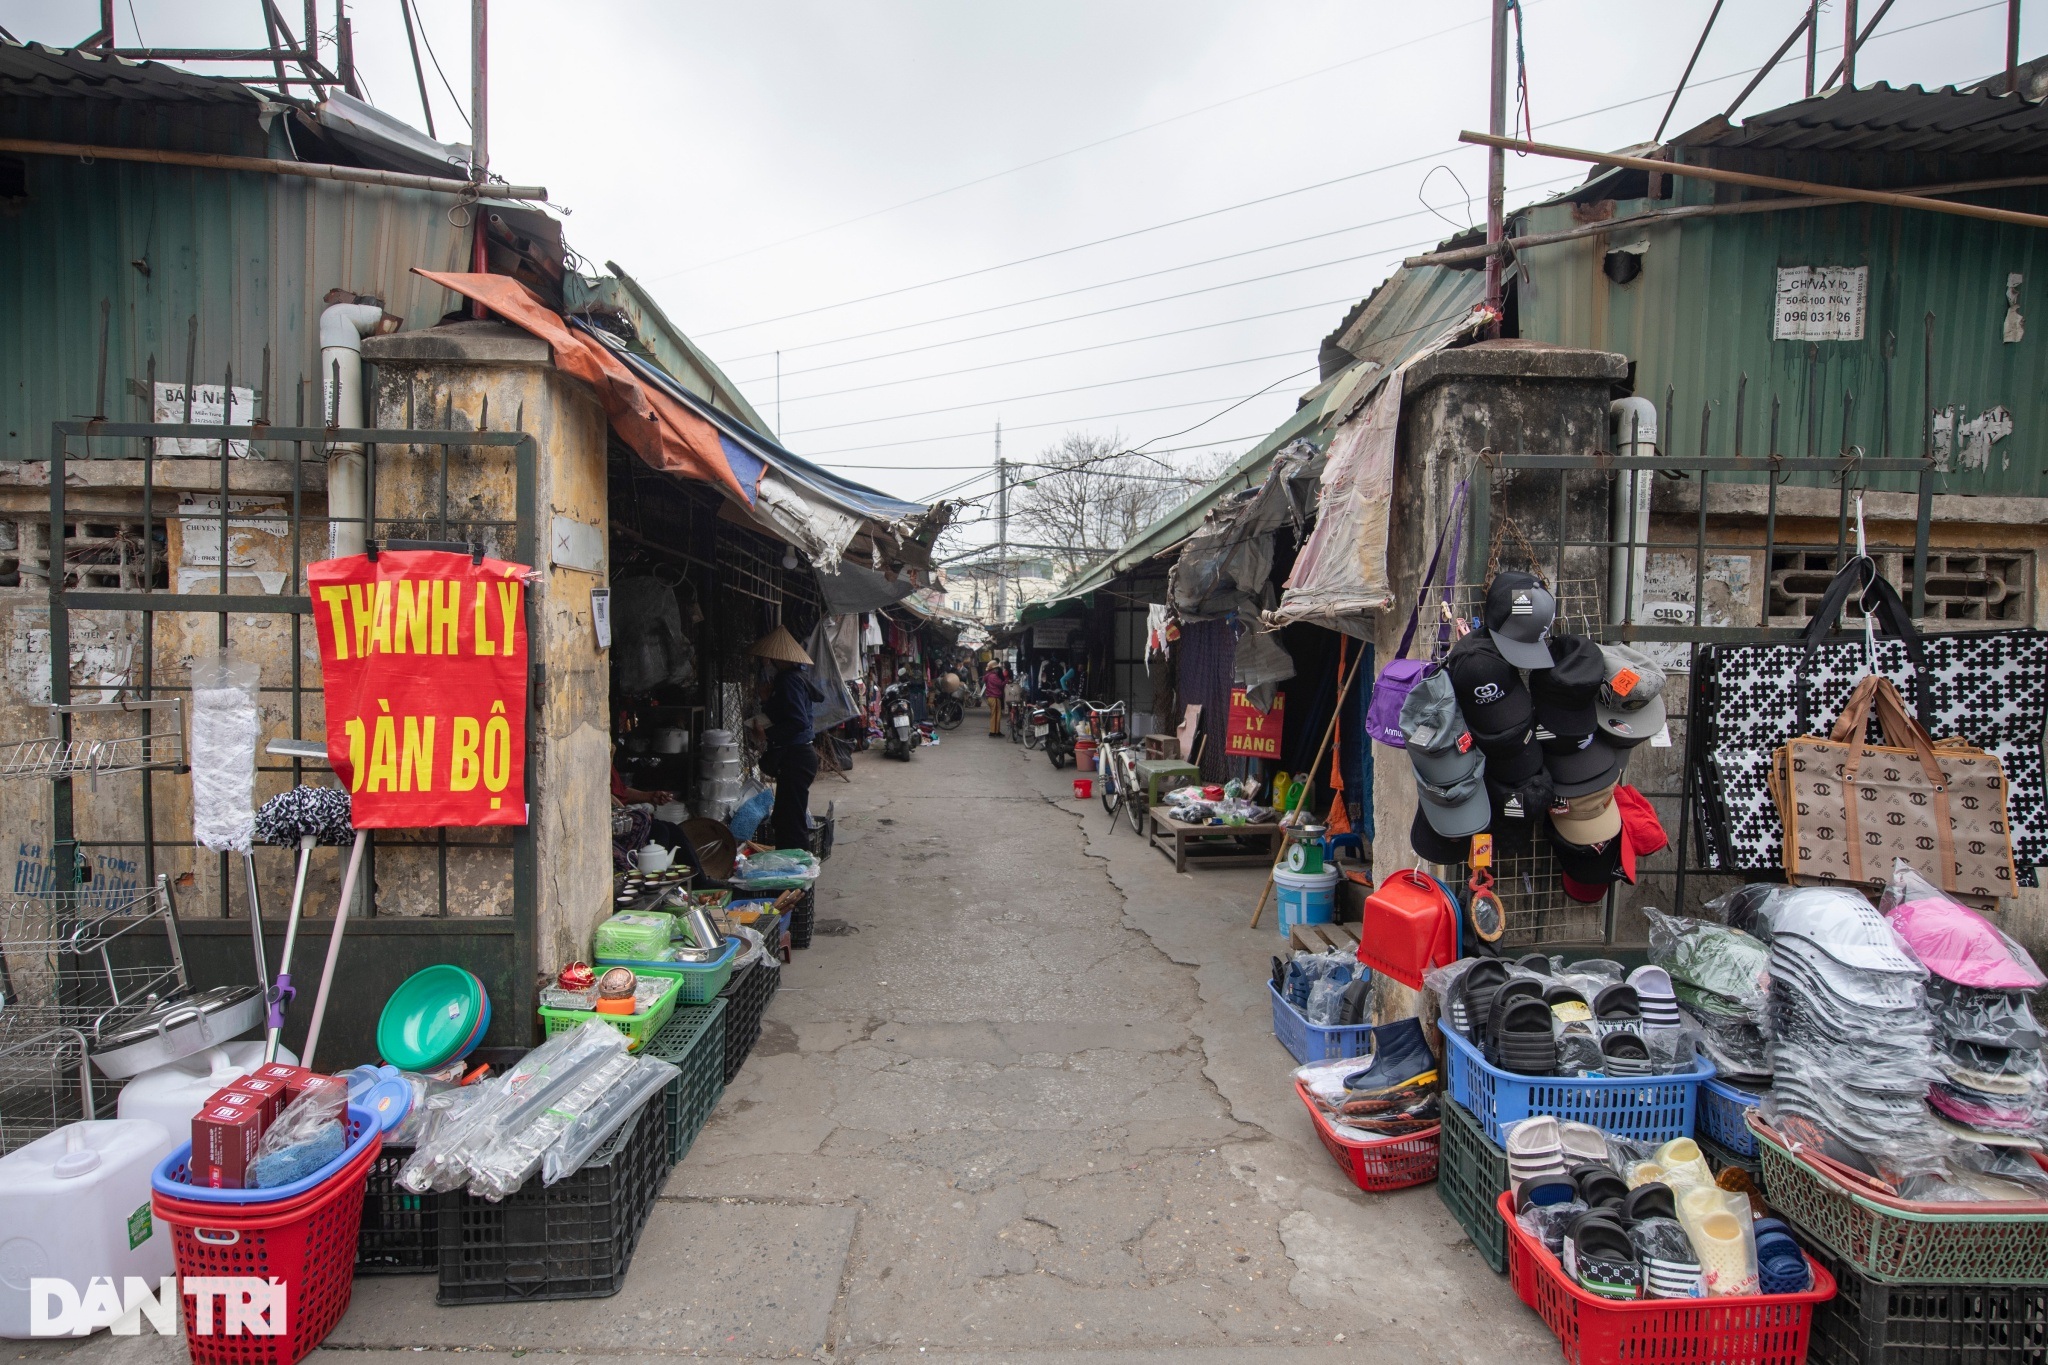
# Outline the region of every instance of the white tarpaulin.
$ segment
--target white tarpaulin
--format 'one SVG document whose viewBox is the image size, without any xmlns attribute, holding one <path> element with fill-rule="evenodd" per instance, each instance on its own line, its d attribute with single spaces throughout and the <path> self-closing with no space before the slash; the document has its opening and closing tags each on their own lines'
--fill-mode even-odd
<svg viewBox="0 0 2048 1365">
<path fill-rule="evenodd" d="M 1363 639 L 1370 638 L 1367 616 L 1392 604 L 1393 596 L 1387 570 L 1387 550 L 1394 489 L 1395 452 L 1407 370 L 1439 350 L 1484 318 L 1477 309 L 1393 370 L 1360 410 L 1343 421 L 1331 439 L 1321 480 L 1317 522 L 1294 564 L 1278 607 L 1264 616 L 1272 628 L 1304 620 Z"/>
</svg>

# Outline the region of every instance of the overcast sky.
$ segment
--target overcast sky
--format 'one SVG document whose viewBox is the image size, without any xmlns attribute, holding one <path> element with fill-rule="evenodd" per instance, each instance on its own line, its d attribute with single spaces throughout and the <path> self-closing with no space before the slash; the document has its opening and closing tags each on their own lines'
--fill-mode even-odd
<svg viewBox="0 0 2048 1365">
<path fill-rule="evenodd" d="M 511 181 L 546 184 L 589 268 L 615 259 L 726 369 L 792 449 L 890 491 L 923 498 L 968 480 L 964 493 L 986 492 L 998 418 L 1010 459 L 1033 459 L 1070 429 L 1153 442 L 1169 462 L 1246 449 L 1284 418 L 1313 377 L 1317 342 L 1406 255 L 1484 216 L 1484 152 L 1456 146 L 1457 131 L 1486 123 L 1486 0 L 1413 4 L 1255 0 L 1036 0 L 1032 3 L 626 3 L 622 0 L 492 0 L 491 166 Z M 1650 138 L 1714 0 L 1525 0 L 1528 97 L 1538 139 L 1609 149 Z M 2003 64 L 2004 0 L 1897 0 L 1859 61 L 1859 82 L 1943 84 L 1989 75 Z M 1797 21 L 1802 0 L 1727 0 L 1670 127 L 1676 132 L 1718 112 Z M 263 42 L 259 0 L 117 0 L 121 43 L 191 46 Z M 363 79 L 381 109 L 423 123 L 397 0 L 350 4 Z M 427 68 L 438 131 L 462 139 L 468 92 L 468 0 L 417 0 L 453 96 Z M 0 0 L 0 22 L 17 37 L 72 44 L 97 26 L 96 0 Z M 1511 206 L 1577 180 L 1582 166 L 1510 158 Z M 1798 48 L 1744 108 L 1762 110 L 1800 96 L 1803 52 Z M 1838 58 L 1841 0 L 1828 2 L 1823 71 Z M 2033 4 L 2021 54 L 2048 39 L 2048 6 Z"/>
</svg>

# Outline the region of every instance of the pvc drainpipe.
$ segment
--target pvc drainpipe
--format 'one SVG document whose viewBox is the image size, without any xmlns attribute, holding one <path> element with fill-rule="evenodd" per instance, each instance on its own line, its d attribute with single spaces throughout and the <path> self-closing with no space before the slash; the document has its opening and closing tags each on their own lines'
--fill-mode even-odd
<svg viewBox="0 0 2048 1365">
<path fill-rule="evenodd" d="M 340 301 L 324 308 L 319 325 L 323 390 L 323 426 L 358 430 L 367 426 L 362 389 L 361 338 L 376 332 L 387 316 L 380 305 Z M 336 557 L 363 553 L 366 547 L 366 456 L 361 443 L 338 443 L 332 447 L 328 463 L 327 492 L 331 554 Z"/>
<path fill-rule="evenodd" d="M 1608 603 L 1609 623 L 1626 624 L 1633 582 L 1634 607 L 1640 609 L 1645 588 L 1649 527 L 1654 476 L 1651 471 L 1619 470 L 1611 503 Z M 1612 446 L 1622 458 L 1656 455 L 1659 417 L 1654 403 L 1645 397 L 1631 396 L 1611 401 L 1609 411 Z"/>
</svg>

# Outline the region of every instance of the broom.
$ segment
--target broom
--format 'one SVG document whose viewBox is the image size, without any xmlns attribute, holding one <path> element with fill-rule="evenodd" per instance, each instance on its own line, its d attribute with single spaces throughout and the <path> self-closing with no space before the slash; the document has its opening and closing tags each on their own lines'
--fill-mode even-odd
<svg viewBox="0 0 2048 1365">
<path fill-rule="evenodd" d="M 358 837 L 351 823 L 349 793 L 337 788 L 298 786 L 266 801 L 255 817 L 254 834 L 269 845 L 298 848 L 296 876 L 283 950 L 271 997 L 267 1024 L 266 1061 L 275 1061 L 287 1006 L 295 996 L 290 970 L 300 921 L 311 850 L 318 845 L 340 846 Z M 315 1012 L 324 1007 L 324 988 Z M 355 864 L 352 858 L 349 878 L 352 883 Z M 304 1062 L 311 1062 L 309 1045 Z"/>
</svg>

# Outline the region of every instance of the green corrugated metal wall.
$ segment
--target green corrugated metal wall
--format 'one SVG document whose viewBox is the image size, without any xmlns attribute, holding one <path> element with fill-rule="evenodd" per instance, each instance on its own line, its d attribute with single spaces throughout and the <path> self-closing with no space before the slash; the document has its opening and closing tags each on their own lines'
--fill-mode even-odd
<svg viewBox="0 0 2048 1365">
<path fill-rule="evenodd" d="M 128 385 L 144 383 L 152 355 L 159 381 L 183 381 L 190 317 L 198 316 L 197 381 L 217 384 L 231 364 L 237 385 L 260 388 L 265 345 L 272 350 L 273 419 L 295 421 L 298 382 L 308 383 L 308 421 L 318 417 L 318 319 L 324 293 L 333 286 L 381 296 L 409 329 L 434 325 L 456 300 L 409 271 L 414 265 L 443 270 L 467 268 L 469 232 L 448 220 L 455 200 L 445 195 L 199 169 L 26 156 L 27 196 L 0 202 L 0 458 L 46 458 L 52 421 L 94 416 L 102 299 L 110 306 L 106 416 L 146 421 L 149 407 Z M 225 104 L 167 108 L 91 101 L 19 101 L 0 109 L 0 127 L 9 136 L 274 154 L 250 110 Z"/>
<path fill-rule="evenodd" d="M 1742 446 L 1751 454 L 1766 449 L 1772 395 L 1782 402 L 1779 450 L 1807 454 L 1811 419 L 1815 454 L 1841 448 L 1844 394 L 1856 400 L 1848 441 L 1873 457 L 1886 451 L 1885 395 L 1890 374 L 1889 454 L 1919 455 L 1929 408 L 1959 407 L 1967 420 L 1999 404 L 2012 413 L 2014 432 L 1992 446 L 1984 468 L 1951 467 L 1940 483 L 1941 492 L 2022 495 L 2048 494 L 2048 361 L 2048 233 L 1942 214 L 1861 205 L 1705 218 L 1631 227 L 1625 216 L 1679 201 L 1624 200 L 1612 232 L 1522 252 L 1534 282 L 1519 294 L 1520 334 L 1526 338 L 1623 352 L 1636 362 L 1635 391 L 1663 406 L 1669 389 L 1675 396 L 1663 447 L 1681 454 L 1698 453 L 1702 403 L 1714 403 L 1708 454 L 1731 454 L 1737 381 L 1749 375 Z M 1776 341 L 1771 338 L 1779 266 L 1868 266 L 1869 282 L 1865 335 L 1861 342 Z M 1641 274 L 1627 285 L 1614 284 L 1601 272 L 1605 252 L 1648 237 Z M 2024 342 L 2001 341 L 2009 273 L 2025 275 L 2020 304 L 2029 324 Z M 1538 234 L 1572 228 L 1573 205 L 1552 203 L 1526 211 L 1518 230 Z M 2018 189 L 1974 200 L 2034 212 L 2048 211 L 2048 193 Z M 1926 313 L 1935 313 L 1932 404 L 1923 377 Z M 1889 367 L 1884 355 L 1887 333 L 1897 339 Z"/>
</svg>

